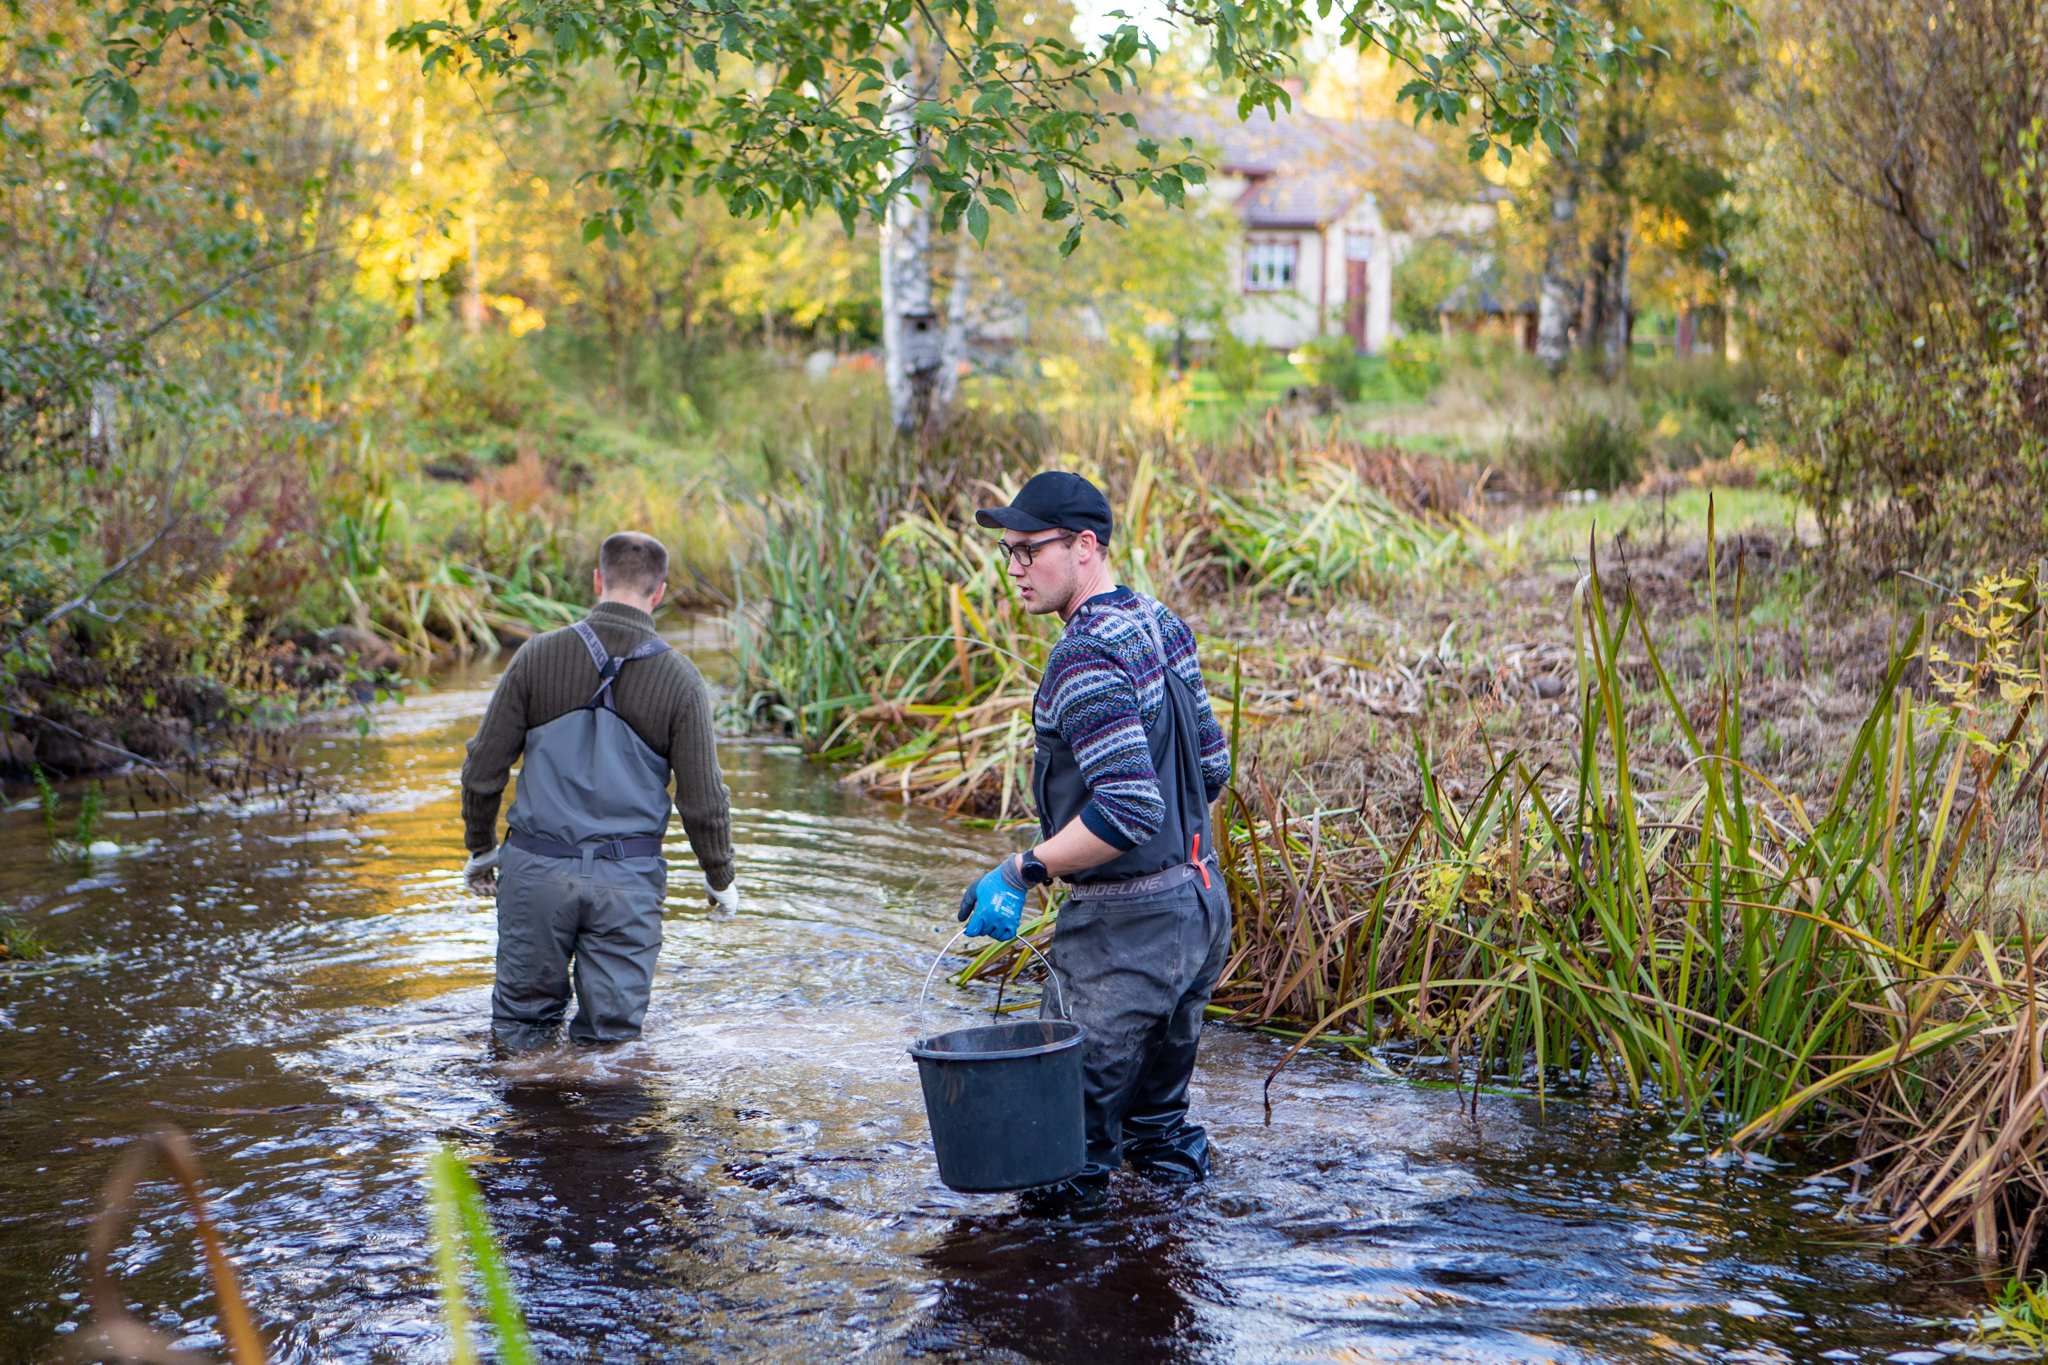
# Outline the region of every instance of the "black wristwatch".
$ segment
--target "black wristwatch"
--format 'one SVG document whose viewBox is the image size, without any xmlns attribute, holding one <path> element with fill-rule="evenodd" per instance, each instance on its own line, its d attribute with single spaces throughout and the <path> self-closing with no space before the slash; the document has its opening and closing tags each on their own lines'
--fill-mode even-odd
<svg viewBox="0 0 2048 1365">
<path fill-rule="evenodd" d="M 1052 879 L 1052 875 L 1033 850 L 1028 849 L 1020 854 L 1020 869 L 1023 880 L 1028 885 L 1032 886 L 1048 884 Z"/>
</svg>

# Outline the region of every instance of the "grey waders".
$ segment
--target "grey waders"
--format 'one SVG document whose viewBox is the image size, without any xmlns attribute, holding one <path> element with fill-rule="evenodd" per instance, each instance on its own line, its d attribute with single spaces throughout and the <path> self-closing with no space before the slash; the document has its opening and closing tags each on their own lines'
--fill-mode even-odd
<svg viewBox="0 0 2048 1365">
<path fill-rule="evenodd" d="M 1098 1187 L 1126 1160 L 1142 1175 L 1159 1182 L 1180 1183 L 1205 1179 L 1211 1162 L 1206 1131 L 1187 1119 L 1187 1094 L 1206 1006 L 1228 957 L 1231 911 L 1209 833 L 1207 797 L 1200 767 L 1198 706 L 1191 688 L 1168 665 L 1153 613 L 1157 604 L 1140 595 L 1141 620 L 1161 661 L 1164 695 L 1147 739 L 1166 810 L 1154 838 L 1074 877 L 1047 955 L 1075 1019 L 1089 1029 L 1082 1056 L 1088 1161 L 1077 1184 Z M 1070 746 L 1058 731 L 1039 730 L 1033 790 L 1045 838 L 1076 817 L 1090 797 L 1085 778 Z M 1050 1016 L 1056 992 L 1048 992 L 1043 1012 Z"/>
<path fill-rule="evenodd" d="M 598 672 L 599 687 L 586 705 L 528 731 L 499 867 L 496 979 L 492 1000 L 492 1033 L 502 1047 L 518 1052 L 546 1044 L 560 1027 L 573 988 L 579 1006 L 568 1033 L 578 1045 L 611 1044 L 640 1036 L 661 941 L 667 865 L 660 855 L 669 812 L 668 763 L 652 751 L 616 712 L 610 689 L 622 665 L 669 650 L 661 639 L 647 641 L 619 660 L 610 658 L 590 625 L 575 624 Z"/>
</svg>

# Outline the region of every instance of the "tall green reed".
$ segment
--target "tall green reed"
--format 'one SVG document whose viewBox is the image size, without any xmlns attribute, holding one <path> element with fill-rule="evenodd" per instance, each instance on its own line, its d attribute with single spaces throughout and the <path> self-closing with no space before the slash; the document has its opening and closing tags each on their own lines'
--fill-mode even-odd
<svg viewBox="0 0 2048 1365">
<path fill-rule="evenodd" d="M 1401 1042 L 1441 1051 L 1478 1077 L 1548 1089 L 1603 1078 L 1626 1099 L 1724 1125 L 1730 1147 L 1765 1142 L 1795 1123 L 1842 1134 L 1883 1169 L 1870 1188 L 1901 1236 L 1971 1237 L 1985 1256 L 2003 1244 L 2026 1256 L 2048 1194 L 2039 1163 L 2048 1150 L 2048 1061 L 2037 1019 L 2041 952 L 2026 908 L 1997 901 L 1999 784 L 2040 695 L 2039 679 L 2007 686 L 2011 710 L 1990 734 L 1959 704 L 1923 704 L 1904 683 L 1921 650 L 1922 622 L 1900 643 L 1830 789 L 1811 809 L 1746 756 L 1738 620 L 1722 627 L 1702 722 L 1679 694 L 1634 595 L 1606 592 L 1596 568 L 1573 596 L 1580 723 L 1575 772 L 1558 776 L 1519 751 L 1500 755 L 1481 791 L 1462 804 L 1447 797 L 1427 749 L 1418 749 L 1423 813 L 1393 854 L 1293 821 L 1270 795 L 1260 809 L 1233 794 L 1224 863 L 1240 914 L 1235 954 L 1217 1002 L 1240 1021 L 1295 1026 L 1301 1041 Z M 1634 745 L 1649 705 L 1661 706 L 1691 757 L 1681 789 L 1644 791 Z M 2018 624 L 2039 630 L 2037 607 Z"/>
<path fill-rule="evenodd" d="M 504 1365 L 533 1365 L 537 1357 L 478 1187 L 461 1159 L 443 1144 L 428 1161 L 427 1182 L 433 1221 L 435 1266 L 449 1338 L 451 1365 L 475 1365 L 477 1354 L 472 1340 L 469 1275 L 473 1272 L 481 1288 L 483 1314 L 495 1333 L 497 1359 Z"/>
<path fill-rule="evenodd" d="M 1948 819 L 1956 768 L 1954 733 L 1940 728 L 1916 743 L 1913 707 L 1899 689 L 1918 631 L 1889 668 L 1825 808 L 1813 815 L 1744 757 L 1739 679 L 1725 678 L 1705 736 L 1695 729 L 1631 594 L 1610 610 L 1596 573 L 1574 595 L 1581 701 L 1577 773 L 1562 781 L 1511 751 L 1463 808 L 1447 797 L 1423 751 L 1423 816 L 1389 862 L 1330 852 L 1281 828 L 1239 824 L 1231 873 L 1257 911 L 1247 922 L 1246 964 L 1261 989 L 1239 1008 L 1252 1017 L 1309 1019 L 1308 1038 L 1345 1023 L 1371 1036 L 1429 1041 L 1490 1075 L 1526 1076 L 1541 1094 L 1553 1075 L 1602 1073 L 1631 1098 L 1748 1122 L 1811 1092 L 1844 1059 L 1869 1059 L 1889 1045 L 1882 1011 L 1906 1015 L 1904 994 L 1954 951 L 1954 930 L 1927 910 L 1946 889 L 1961 850 Z M 1639 791 L 1630 717 L 1641 701 L 1627 674 L 1640 667 L 1650 675 L 1693 758 L 1694 787 L 1676 794 Z M 1920 1021 L 1893 1060 L 1903 1061 L 1968 1037 L 1970 1021 Z M 1334 908 L 1311 924 L 1302 913 L 1315 898 Z M 1283 928 L 1265 907 L 1276 903 L 1295 912 Z M 1304 997 L 1297 989 L 1311 978 L 1329 987 Z M 1624 656 L 1632 633 L 1643 656 Z"/>
</svg>

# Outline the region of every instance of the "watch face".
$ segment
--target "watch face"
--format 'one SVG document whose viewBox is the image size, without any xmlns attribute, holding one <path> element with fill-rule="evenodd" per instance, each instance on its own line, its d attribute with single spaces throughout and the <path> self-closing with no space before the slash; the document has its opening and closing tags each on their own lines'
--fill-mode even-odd
<svg viewBox="0 0 2048 1365">
<path fill-rule="evenodd" d="M 1051 879 L 1050 873 L 1043 863 L 1032 853 L 1026 852 L 1022 858 L 1022 874 L 1027 884 L 1040 885 L 1048 883 Z"/>
</svg>

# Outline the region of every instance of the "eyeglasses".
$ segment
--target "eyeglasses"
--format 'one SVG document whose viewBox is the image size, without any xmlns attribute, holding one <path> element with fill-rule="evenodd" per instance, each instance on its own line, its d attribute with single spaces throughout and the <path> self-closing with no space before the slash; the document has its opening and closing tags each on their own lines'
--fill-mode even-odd
<svg viewBox="0 0 2048 1365">
<path fill-rule="evenodd" d="M 1055 543 L 1071 543 L 1079 533 L 1068 531 L 1057 533 L 1042 540 L 1031 542 L 998 542 L 996 548 L 1010 562 L 1029 568 L 1033 564 L 1037 550 Z"/>
</svg>

